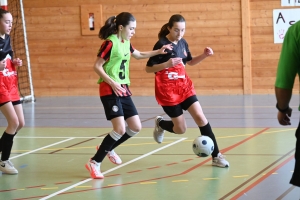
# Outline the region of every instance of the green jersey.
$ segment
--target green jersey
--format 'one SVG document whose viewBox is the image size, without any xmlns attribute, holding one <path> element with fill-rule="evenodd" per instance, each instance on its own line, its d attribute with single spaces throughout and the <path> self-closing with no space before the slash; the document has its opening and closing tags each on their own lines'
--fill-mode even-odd
<svg viewBox="0 0 300 200">
<path fill-rule="evenodd" d="M 103 68 L 106 73 L 109 77 L 115 81 L 120 84 L 126 84 L 130 85 L 129 72 L 129 65 L 131 53 L 130 50 L 130 42 L 126 40 L 125 40 L 121 42 L 117 36 L 113 34 L 106 39 L 109 40 L 113 43 L 110 55 L 110 59 L 103 65 Z M 100 83 L 104 81 L 101 77 L 98 81 L 98 83 Z"/>
<path fill-rule="evenodd" d="M 284 38 L 284 42 L 283 43 L 277 71 L 276 80 L 275 86 L 278 88 L 287 89 L 291 89 L 293 88 L 296 75 L 300 76 L 300 21 L 299 21 L 294 24 L 290 26 Z"/>
</svg>

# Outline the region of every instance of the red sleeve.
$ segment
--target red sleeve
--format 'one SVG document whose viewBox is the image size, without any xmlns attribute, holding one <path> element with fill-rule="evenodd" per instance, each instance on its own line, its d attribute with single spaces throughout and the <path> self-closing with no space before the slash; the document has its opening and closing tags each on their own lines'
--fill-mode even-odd
<svg viewBox="0 0 300 200">
<path fill-rule="evenodd" d="M 131 43 L 130 44 L 130 51 L 132 54 L 135 50 Z"/>
<path fill-rule="evenodd" d="M 102 58 L 106 61 L 108 61 L 110 57 L 112 47 L 113 43 L 109 40 L 107 40 L 103 42 L 98 52 L 97 57 L 101 57 Z"/>
</svg>

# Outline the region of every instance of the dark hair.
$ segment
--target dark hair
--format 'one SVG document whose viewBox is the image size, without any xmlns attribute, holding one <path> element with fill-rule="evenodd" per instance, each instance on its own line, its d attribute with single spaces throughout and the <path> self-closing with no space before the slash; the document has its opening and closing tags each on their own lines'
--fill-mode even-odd
<svg viewBox="0 0 300 200">
<path fill-rule="evenodd" d="M 1 8 L 0 9 L 0 19 L 2 19 L 4 14 L 10 13 L 10 12 Z"/>
<path fill-rule="evenodd" d="M 173 14 L 169 20 L 169 22 L 162 26 L 162 27 L 158 35 L 158 37 L 159 39 L 164 37 L 169 34 L 168 26 L 170 28 L 172 28 L 174 23 L 177 22 L 185 22 L 185 20 L 183 16 L 179 14 L 175 14 L 174 16 Z"/>
<path fill-rule="evenodd" d="M 107 19 L 104 26 L 102 26 L 99 32 L 99 38 L 104 39 L 105 39 L 111 35 L 117 33 L 118 29 L 118 26 L 121 25 L 124 27 L 128 25 L 131 20 L 132 22 L 136 21 L 136 20 L 132 14 L 127 12 L 123 12 L 115 16 L 113 16 Z"/>
</svg>

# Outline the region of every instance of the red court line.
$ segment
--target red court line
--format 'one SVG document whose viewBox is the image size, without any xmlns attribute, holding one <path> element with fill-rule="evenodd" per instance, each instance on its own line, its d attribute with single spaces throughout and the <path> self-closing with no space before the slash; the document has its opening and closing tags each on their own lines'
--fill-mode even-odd
<svg viewBox="0 0 300 200">
<path fill-rule="evenodd" d="M 149 170 L 159 168 L 162 166 L 153 166 L 155 167 L 146 168 Z"/>
<path fill-rule="evenodd" d="M 187 159 L 182 161 L 183 162 L 187 162 L 195 159 Z"/>
<path fill-rule="evenodd" d="M 49 153 L 49 154 L 53 154 L 66 149 L 67 148 L 73 147 L 86 142 L 96 139 L 97 138 L 90 138 L 92 139 L 88 139 L 74 144 L 63 148 L 61 149 L 56 150 Z M 101 137 L 106 135 L 109 133 L 107 133 L 103 134 L 96 137 Z"/>
<path fill-rule="evenodd" d="M 268 177 L 273 173 L 279 169 L 290 161 L 294 158 L 294 155 L 293 155 L 289 157 L 284 161 L 276 167 L 274 168 L 266 174 L 260 178 L 243 190 L 233 197 L 232 196 L 231 200 L 235 200 L 242 196 L 242 195 L 250 190 L 260 183 Z"/>
<path fill-rule="evenodd" d="M 141 172 L 143 170 L 136 170 L 127 172 L 128 173 L 132 173 Z"/>
<path fill-rule="evenodd" d="M 37 188 L 47 186 L 45 185 L 39 185 L 37 186 L 29 186 L 25 188 Z"/>
<path fill-rule="evenodd" d="M 80 192 L 84 192 L 89 191 L 101 189 L 116 187 L 130 185 L 134 184 L 138 184 L 142 182 L 146 182 L 168 178 L 174 177 L 187 174 L 188 173 L 201 166 L 207 162 L 211 160 L 211 158 L 208 158 L 202 162 L 182 172 L 178 174 L 176 174 L 160 177 L 144 180 L 132 182 L 110 186 L 107 186 L 99 188 L 93 188 L 81 190 L 71 191 L 58 194 L 59 195 L 71 194 Z M 226 148 L 221 151 L 223 153 L 228 151 L 232 149 L 257 136 L 265 131 L 269 129 L 270 128 L 266 128 L 249 137 L 233 145 Z M 41 198 L 49 195 L 43 195 L 45 196 L 33 197 L 29 197 L 21 199 L 14 199 L 17 200 L 25 200 L 30 199 Z"/>
<path fill-rule="evenodd" d="M 278 163 L 292 153 L 296 149 L 292 149 L 292 150 L 285 154 L 281 157 L 263 169 L 256 174 L 251 177 L 252 178 L 246 179 L 248 180 L 244 182 L 235 188 L 224 196 L 219 199 L 220 200 L 224 200 L 231 195 L 244 186 L 249 183 L 253 180 L 259 176 L 261 176 L 262 173 L 274 166 L 275 166 L 276 163 Z"/>
<path fill-rule="evenodd" d="M 175 162 L 173 163 L 166 164 L 166 166 L 171 166 L 172 165 L 179 164 Z"/>
<path fill-rule="evenodd" d="M 55 183 L 56 185 L 63 184 L 72 183 L 72 181 L 67 181 L 69 182 L 63 182 Z"/>
<path fill-rule="evenodd" d="M 5 192 L 14 191 L 18 189 L 8 189 L 6 190 L 0 190 L 0 192 Z"/>
<path fill-rule="evenodd" d="M 104 176 L 107 177 L 118 176 L 122 174 L 113 174 L 111 175 Z"/>
</svg>

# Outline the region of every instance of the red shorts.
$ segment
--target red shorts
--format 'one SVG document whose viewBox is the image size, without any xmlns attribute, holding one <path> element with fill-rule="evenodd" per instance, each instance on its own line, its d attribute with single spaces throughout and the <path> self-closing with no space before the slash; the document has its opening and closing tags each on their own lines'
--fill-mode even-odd
<svg viewBox="0 0 300 200">
<path fill-rule="evenodd" d="M 20 98 L 18 88 L 18 79 L 14 68 L 10 59 L 8 59 L 6 68 L 9 70 L 5 72 L 3 71 L 0 72 L 0 103 L 3 103 L 11 101 L 16 101 L 20 100 Z M 10 75 L 6 75 L 9 73 L 11 73 Z"/>
<path fill-rule="evenodd" d="M 191 80 L 186 73 L 183 64 L 178 64 L 178 65 L 155 73 L 155 93 L 156 99 L 159 105 L 164 106 L 173 106 L 177 105 L 181 103 L 189 97 L 196 95 L 196 93 L 194 89 L 194 86 Z"/>
</svg>

